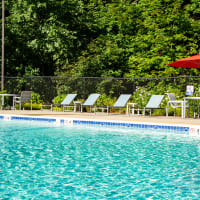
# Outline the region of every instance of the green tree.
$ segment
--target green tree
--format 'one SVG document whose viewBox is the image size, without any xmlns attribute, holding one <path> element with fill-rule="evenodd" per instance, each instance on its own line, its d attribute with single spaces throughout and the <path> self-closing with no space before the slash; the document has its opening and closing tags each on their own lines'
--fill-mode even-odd
<svg viewBox="0 0 200 200">
<path fill-rule="evenodd" d="M 10 67 L 6 71 L 6 75 L 18 75 L 20 76 L 25 74 L 25 68 L 36 69 L 40 75 L 52 75 L 61 68 L 65 68 L 68 64 L 76 61 L 76 58 L 85 47 L 90 39 L 88 35 L 92 34 L 92 19 L 89 18 L 88 14 L 84 8 L 83 2 L 78 0 L 35 0 L 13 0 L 7 2 L 6 31 L 6 65 Z"/>
<path fill-rule="evenodd" d="M 196 39 L 194 41 L 194 33 L 193 24 L 189 15 L 184 4 L 184 0 L 176 0 L 170 1 L 166 0 L 162 1 L 158 0 L 141 0 L 139 5 L 142 10 L 143 25 L 136 36 L 130 45 L 133 47 L 133 53 L 129 60 L 130 72 L 127 76 L 136 77 L 134 76 L 143 77 L 172 76 L 177 75 L 181 73 L 186 74 L 188 70 L 182 69 L 177 69 L 167 66 L 167 64 L 177 59 L 189 56 L 197 53 L 198 51 L 199 45 Z M 200 31 L 196 29 L 197 33 Z"/>
<path fill-rule="evenodd" d="M 72 70 L 70 73 L 74 75 L 83 76 L 99 76 L 108 77 L 106 76 L 115 77 L 124 77 L 124 74 L 129 73 L 128 63 L 128 59 L 132 52 L 127 48 L 132 35 L 134 35 L 138 32 L 140 20 L 137 19 L 141 12 L 137 9 L 137 4 L 131 1 L 111 1 L 111 3 L 102 3 L 102 2 L 90 5 L 90 8 L 94 6 L 98 12 L 96 14 L 94 11 L 94 20 L 98 27 L 100 31 L 98 36 L 88 44 L 87 49 L 83 51 L 77 62 L 70 66 Z"/>
<path fill-rule="evenodd" d="M 196 54 L 200 51 L 200 6 L 198 0 L 185 1 L 183 0 L 141 0 L 137 1 L 127 0 L 25 0 L 5 0 L 6 5 L 5 42 L 5 71 L 7 76 L 50 75 L 82 76 L 115 77 L 147 77 L 189 75 L 198 75 L 198 70 L 194 69 L 189 70 L 170 67 L 167 64 L 178 59 Z"/>
</svg>

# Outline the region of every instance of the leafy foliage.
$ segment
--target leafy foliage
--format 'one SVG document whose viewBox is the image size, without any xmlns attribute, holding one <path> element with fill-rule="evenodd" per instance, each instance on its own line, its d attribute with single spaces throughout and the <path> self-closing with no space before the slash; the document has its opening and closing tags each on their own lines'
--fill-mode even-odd
<svg viewBox="0 0 200 200">
<path fill-rule="evenodd" d="M 192 69 L 176 69 L 167 65 L 169 63 L 178 59 L 196 54 L 200 51 L 200 6 L 198 0 L 185 1 L 183 0 L 142 0 L 138 1 L 124 0 L 110 0 L 108 1 L 92 0 L 5 0 L 6 15 L 5 26 L 5 72 L 7 76 L 44 76 L 51 75 L 99 77 L 160 77 L 184 75 L 198 75 L 198 70 Z"/>
<path fill-rule="evenodd" d="M 53 103 L 56 104 L 61 104 L 61 103 L 64 99 L 66 96 L 67 95 L 60 95 L 58 96 L 53 99 Z"/>
<path fill-rule="evenodd" d="M 41 99 L 40 94 L 34 92 L 33 91 L 31 95 L 32 103 L 40 104 L 41 103 Z"/>
</svg>

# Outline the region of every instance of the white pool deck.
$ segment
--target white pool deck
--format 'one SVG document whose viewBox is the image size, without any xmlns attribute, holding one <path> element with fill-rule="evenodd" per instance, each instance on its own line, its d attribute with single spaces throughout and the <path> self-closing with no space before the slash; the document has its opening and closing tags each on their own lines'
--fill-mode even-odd
<svg viewBox="0 0 200 200">
<path fill-rule="evenodd" d="M 68 112 L 54 111 L 52 112 L 48 110 L 42 110 L 44 111 L 38 110 L 31 110 L 33 111 L 27 110 L 15 110 L 17 111 L 11 110 L 0 110 L 0 114 L 7 115 L 31 116 L 46 117 L 70 118 L 85 119 L 104 120 L 125 121 L 139 122 L 143 123 L 146 122 L 151 123 L 172 124 L 189 125 L 200 126 L 200 119 L 198 118 L 184 118 L 171 116 L 167 117 L 163 116 L 151 116 L 133 115 L 135 116 L 130 115 L 130 116 L 123 114 L 111 114 L 107 115 L 106 113 L 95 113 L 97 114 L 85 112 L 84 113 L 78 112 Z"/>
</svg>

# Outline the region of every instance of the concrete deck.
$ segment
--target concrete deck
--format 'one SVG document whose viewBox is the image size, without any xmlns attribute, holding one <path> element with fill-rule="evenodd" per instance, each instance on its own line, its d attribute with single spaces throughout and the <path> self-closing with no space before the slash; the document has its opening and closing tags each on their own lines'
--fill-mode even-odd
<svg viewBox="0 0 200 200">
<path fill-rule="evenodd" d="M 91 119 L 108 120 L 123 121 L 144 122 L 156 123 L 167 124 L 194 125 L 200 126 L 200 119 L 187 118 L 183 119 L 180 117 L 175 117 L 169 116 L 171 117 L 159 116 L 143 116 L 133 115 L 135 116 L 130 115 L 130 116 L 122 114 L 111 114 L 107 115 L 106 113 L 96 113 L 96 116 L 94 113 L 66 112 L 60 112 L 56 111 L 52 112 L 47 110 L 39 111 L 41 110 L 31 110 L 33 111 L 27 110 L 20 110 L 22 111 L 16 110 L 17 111 L 9 110 L 0 110 L 0 114 L 16 115 L 33 116 L 49 117 L 70 118 L 79 118 Z"/>
</svg>

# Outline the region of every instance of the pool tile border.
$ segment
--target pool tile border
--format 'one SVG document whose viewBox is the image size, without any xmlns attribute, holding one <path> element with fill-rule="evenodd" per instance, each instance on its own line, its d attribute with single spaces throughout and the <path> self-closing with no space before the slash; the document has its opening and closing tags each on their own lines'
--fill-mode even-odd
<svg viewBox="0 0 200 200">
<path fill-rule="evenodd" d="M 173 124 L 168 124 L 154 123 L 144 122 L 124 121 L 104 120 L 94 120 L 88 119 L 68 118 L 48 117 L 44 117 L 32 116 L 34 117 L 19 115 L 10 115 L 2 114 L 4 115 L 0 115 L 0 119 L 3 120 L 18 120 L 37 121 L 46 122 L 69 126 L 70 125 L 82 125 L 102 127 L 112 127 L 119 128 L 140 129 L 146 129 L 146 128 L 154 130 L 161 130 L 172 133 L 182 134 L 192 136 L 199 136 L 200 138 L 200 126 L 191 125 Z"/>
</svg>

